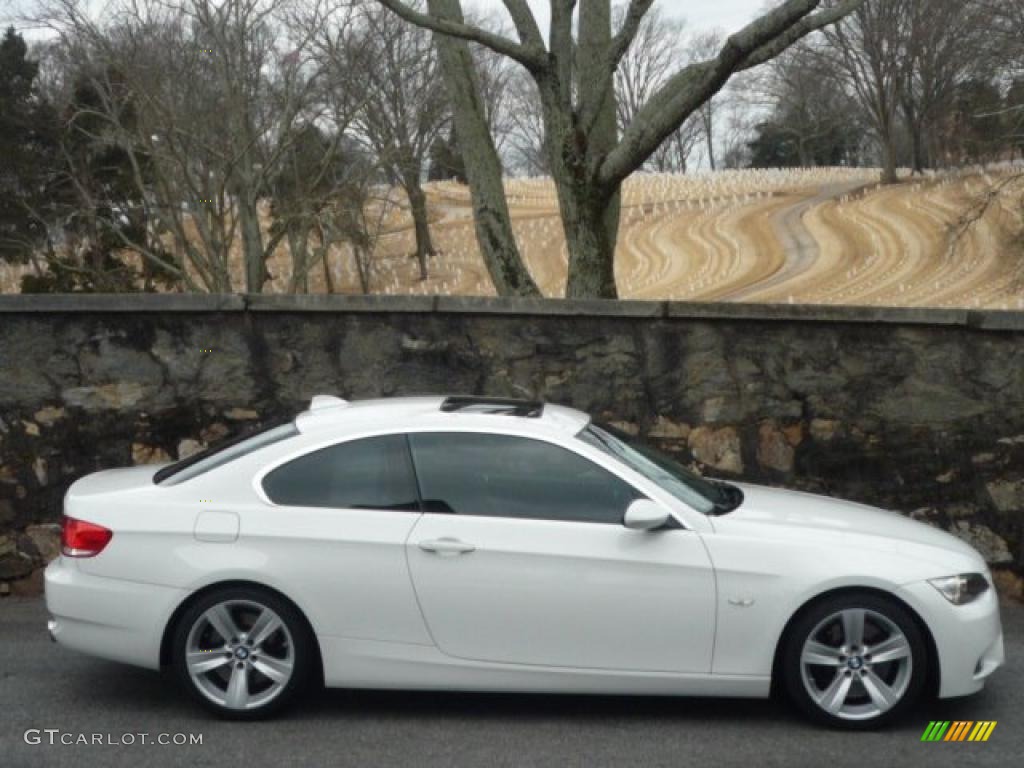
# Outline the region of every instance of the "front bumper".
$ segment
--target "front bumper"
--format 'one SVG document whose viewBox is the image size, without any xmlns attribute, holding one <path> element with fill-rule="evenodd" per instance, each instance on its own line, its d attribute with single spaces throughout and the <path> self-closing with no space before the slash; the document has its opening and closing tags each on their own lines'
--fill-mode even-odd
<svg viewBox="0 0 1024 768">
<path fill-rule="evenodd" d="M 166 622 L 186 594 L 183 590 L 129 581 L 105 578 L 85 573 L 74 559 L 61 556 L 50 563 L 45 572 L 45 593 L 47 608 L 52 617 L 47 626 L 51 639 L 65 646 L 94 656 L 153 669 L 160 667 L 160 646 Z"/>
<path fill-rule="evenodd" d="M 915 609 L 930 629 L 938 654 L 940 678 L 939 698 L 950 698 L 969 695 L 982 689 L 987 678 L 1005 662 L 1003 637 L 996 591 L 991 587 L 974 602 L 961 606 L 953 605 L 926 581 L 903 586 L 896 594 Z"/>
</svg>

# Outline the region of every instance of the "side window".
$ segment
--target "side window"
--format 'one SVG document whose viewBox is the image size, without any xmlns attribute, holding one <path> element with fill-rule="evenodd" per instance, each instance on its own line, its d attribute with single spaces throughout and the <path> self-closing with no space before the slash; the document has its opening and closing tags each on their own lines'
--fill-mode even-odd
<svg viewBox="0 0 1024 768">
<path fill-rule="evenodd" d="M 292 422 L 279 425 L 272 425 L 255 432 L 246 432 L 212 446 L 183 460 L 167 466 L 155 473 L 153 480 L 154 484 L 173 485 L 184 482 L 262 448 L 298 435 L 299 431 Z"/>
<path fill-rule="evenodd" d="M 300 457 L 273 470 L 264 477 L 262 485 L 267 496 L 276 504 L 293 506 L 395 510 L 419 510 L 419 503 L 415 477 L 412 470 L 405 435 L 390 435 L 346 442 L 318 450 Z"/>
<path fill-rule="evenodd" d="M 414 433 L 409 436 L 426 511 L 486 516 L 620 524 L 630 502 L 641 496 L 634 488 L 596 464 L 566 449 L 545 442 L 513 436 L 470 433 Z"/>
</svg>

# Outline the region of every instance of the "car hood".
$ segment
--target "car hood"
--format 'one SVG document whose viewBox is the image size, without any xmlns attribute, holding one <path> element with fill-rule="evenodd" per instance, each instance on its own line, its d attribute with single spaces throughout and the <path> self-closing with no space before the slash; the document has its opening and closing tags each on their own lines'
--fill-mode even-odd
<svg viewBox="0 0 1024 768">
<path fill-rule="evenodd" d="M 856 538 L 859 546 L 898 553 L 904 556 L 930 560 L 942 559 L 941 552 L 955 553 L 969 558 L 984 568 L 984 560 L 976 550 L 964 541 L 942 530 L 911 519 L 901 514 L 861 504 L 811 494 L 746 484 L 735 483 L 744 493 L 744 504 L 727 516 L 741 523 L 813 534 L 818 531 L 824 538 Z"/>
</svg>

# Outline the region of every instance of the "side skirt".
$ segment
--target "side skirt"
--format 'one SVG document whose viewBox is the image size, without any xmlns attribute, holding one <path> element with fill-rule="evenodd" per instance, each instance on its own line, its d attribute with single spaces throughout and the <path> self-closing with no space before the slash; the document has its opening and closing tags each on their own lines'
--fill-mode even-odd
<svg viewBox="0 0 1024 768">
<path fill-rule="evenodd" d="M 681 695 L 749 698 L 768 698 L 770 691 L 770 677 L 672 673 L 668 672 L 631 672 L 491 663 L 459 659 L 445 655 L 434 646 L 392 643 L 335 637 L 320 637 L 324 662 L 325 682 L 328 687 L 427 690 L 649 695 Z"/>
</svg>

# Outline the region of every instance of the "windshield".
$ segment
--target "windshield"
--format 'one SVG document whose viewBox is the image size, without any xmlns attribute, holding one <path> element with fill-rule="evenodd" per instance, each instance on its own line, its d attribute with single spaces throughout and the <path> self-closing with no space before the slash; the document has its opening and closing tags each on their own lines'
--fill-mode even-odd
<svg viewBox="0 0 1024 768">
<path fill-rule="evenodd" d="M 689 470 L 669 456 L 646 445 L 614 427 L 591 423 L 578 434 L 578 438 L 612 456 L 655 483 L 692 508 L 705 514 L 714 515 L 726 514 L 739 507 L 743 499 L 742 492 L 734 486 L 725 483 L 707 479 Z"/>
</svg>

